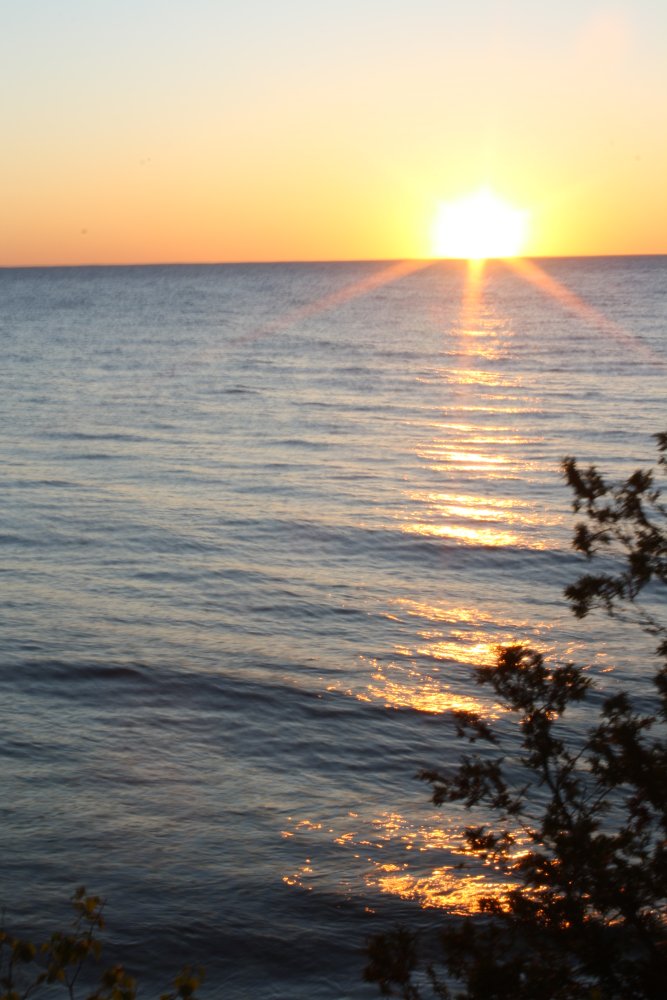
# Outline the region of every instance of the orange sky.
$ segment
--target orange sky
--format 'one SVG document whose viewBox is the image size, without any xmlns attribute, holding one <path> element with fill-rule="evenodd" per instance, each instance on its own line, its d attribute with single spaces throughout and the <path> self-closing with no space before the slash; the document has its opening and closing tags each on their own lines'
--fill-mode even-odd
<svg viewBox="0 0 667 1000">
<path fill-rule="evenodd" d="M 667 253 L 667 5 L 649 0 L 612 3 L 564 0 L 551 11 L 526 0 L 472 0 L 456 12 L 439 0 L 341 0 L 316 6 L 303 0 L 246 0 L 243 6 L 208 0 L 23 1 L 4 13 L 0 50 L 2 154 L 0 161 L 0 265 L 189 261 L 420 258 L 431 255 L 433 222 L 440 204 L 486 185 L 531 216 L 527 254 Z"/>
</svg>

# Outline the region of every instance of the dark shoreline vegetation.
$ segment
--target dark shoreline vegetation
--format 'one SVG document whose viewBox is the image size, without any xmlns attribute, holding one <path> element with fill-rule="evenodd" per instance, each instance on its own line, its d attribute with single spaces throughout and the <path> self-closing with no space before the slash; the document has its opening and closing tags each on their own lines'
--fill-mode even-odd
<svg viewBox="0 0 667 1000">
<path fill-rule="evenodd" d="M 43 992 L 40 988 L 61 986 L 62 990 L 71 1000 L 82 995 L 77 989 L 77 984 L 85 993 L 86 1000 L 135 1000 L 138 993 L 136 981 L 121 964 L 116 964 L 98 973 L 91 968 L 92 963 L 99 963 L 102 952 L 102 943 L 98 935 L 105 927 L 104 911 L 105 901 L 99 896 L 87 894 L 85 887 L 79 887 L 70 900 L 76 916 L 68 929 L 55 931 L 39 947 L 29 940 L 13 936 L 0 928 L 0 1000 L 23 1000 Z M 193 1000 L 203 979 L 203 971 L 184 967 L 173 980 L 173 989 L 160 995 L 160 1000 Z"/>
<path fill-rule="evenodd" d="M 575 528 L 574 547 L 588 559 L 603 558 L 603 572 L 583 575 L 565 590 L 575 616 L 582 618 L 595 608 L 633 623 L 658 639 L 652 710 L 639 710 L 628 691 L 601 698 L 597 722 L 577 743 L 562 723 L 568 708 L 593 696 L 594 684 L 583 668 L 570 663 L 549 665 L 539 652 L 519 645 L 499 649 L 496 665 L 477 668 L 477 683 L 490 686 L 515 725 L 493 728 L 476 713 L 455 712 L 457 735 L 477 747 L 452 769 L 423 771 L 419 777 L 431 786 L 433 804 L 462 803 L 474 816 L 477 806 L 496 820 L 465 828 L 468 852 L 478 860 L 495 864 L 513 885 L 504 895 L 481 900 L 479 914 L 440 932 L 437 953 L 424 954 L 419 936 L 403 926 L 369 940 L 364 979 L 377 984 L 382 994 L 413 1000 L 429 995 L 446 1000 L 610 1000 L 663 997 L 667 973 L 667 629 L 639 599 L 656 596 L 667 583 L 667 513 L 653 470 L 638 470 L 620 485 L 607 482 L 594 467 L 581 470 L 574 459 L 565 459 L 562 470 L 574 495 L 573 510 L 586 518 Z M 0 929 L 0 1000 L 23 1000 L 60 985 L 71 1000 L 85 993 L 86 1000 L 135 1000 L 138 985 L 120 964 L 95 973 L 89 967 L 100 959 L 104 900 L 79 888 L 71 899 L 76 919 L 69 930 L 55 932 L 40 946 Z M 204 973 L 185 967 L 161 1000 L 194 999 Z M 660 472 L 667 470 L 667 433 L 657 435 Z M 506 762 L 521 768 L 522 782 L 510 781 Z"/>
</svg>

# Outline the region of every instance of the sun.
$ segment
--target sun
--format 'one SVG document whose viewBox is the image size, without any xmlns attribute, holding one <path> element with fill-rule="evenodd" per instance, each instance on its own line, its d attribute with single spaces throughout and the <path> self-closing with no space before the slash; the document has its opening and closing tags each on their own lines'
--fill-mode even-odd
<svg viewBox="0 0 667 1000">
<path fill-rule="evenodd" d="M 488 189 L 483 189 L 456 201 L 441 204 L 433 228 L 433 255 L 437 257 L 475 259 L 501 258 L 519 255 L 525 243 L 527 228 L 527 213 L 514 208 Z"/>
</svg>

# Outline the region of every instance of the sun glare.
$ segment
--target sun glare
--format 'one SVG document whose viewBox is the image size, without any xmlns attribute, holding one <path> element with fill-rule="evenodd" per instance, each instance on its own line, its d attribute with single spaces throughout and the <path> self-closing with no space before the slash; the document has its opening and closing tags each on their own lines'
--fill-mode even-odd
<svg viewBox="0 0 667 1000">
<path fill-rule="evenodd" d="M 450 258 L 479 259 L 513 257 L 519 255 L 525 243 L 527 224 L 527 214 L 512 207 L 486 188 L 453 202 L 441 204 L 434 226 L 433 237 L 433 256 Z"/>
</svg>

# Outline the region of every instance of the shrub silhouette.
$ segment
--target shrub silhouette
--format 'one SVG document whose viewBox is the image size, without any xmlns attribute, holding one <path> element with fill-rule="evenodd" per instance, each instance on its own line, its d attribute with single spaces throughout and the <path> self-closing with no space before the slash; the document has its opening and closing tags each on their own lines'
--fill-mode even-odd
<svg viewBox="0 0 667 1000">
<path fill-rule="evenodd" d="M 0 1000 L 26 1000 L 41 993 L 53 996 L 53 990 L 58 987 L 72 1000 L 84 992 L 85 1000 L 137 1000 L 137 984 L 121 965 L 115 965 L 94 976 L 94 986 L 90 985 L 92 964 L 99 962 L 103 947 L 97 935 L 104 929 L 104 902 L 101 897 L 87 894 L 83 886 L 76 890 L 71 900 L 76 916 L 68 931 L 55 931 L 40 947 L 30 941 L 13 936 L 5 930 L 0 930 Z M 173 991 L 163 994 L 159 1000 L 196 1000 L 196 992 L 202 980 L 202 971 L 195 972 L 188 967 L 182 970 L 174 981 Z"/>
<path fill-rule="evenodd" d="M 492 821 L 465 829 L 468 852 L 483 861 L 492 861 L 515 886 L 502 896 L 483 900 L 480 908 L 485 917 L 472 917 L 440 932 L 441 960 L 420 969 L 418 937 L 404 928 L 370 939 L 365 978 L 378 984 L 380 992 L 414 1000 L 425 995 L 472 1000 L 622 1000 L 666 997 L 667 981 L 667 629 L 641 599 L 659 605 L 667 579 L 667 513 L 654 470 L 638 470 L 620 484 L 609 483 L 593 466 L 583 470 L 569 457 L 563 461 L 563 473 L 574 494 L 573 510 L 586 518 L 575 527 L 574 547 L 590 560 L 604 558 L 604 571 L 585 574 L 565 591 L 576 616 L 583 617 L 595 608 L 633 620 L 658 639 L 650 709 L 644 691 L 640 710 L 630 691 L 617 692 L 593 704 L 594 685 L 582 668 L 570 663 L 549 665 L 540 653 L 520 645 L 499 649 L 495 665 L 476 669 L 477 683 L 490 686 L 512 721 L 493 727 L 476 714 L 457 713 L 458 734 L 477 746 L 452 769 L 422 771 L 420 777 L 431 786 L 433 804 L 461 803 L 470 811 L 479 806 Z M 578 738 L 562 724 L 569 708 L 586 700 L 594 724 Z M 667 468 L 667 433 L 657 436 L 659 474 Z"/>
</svg>

